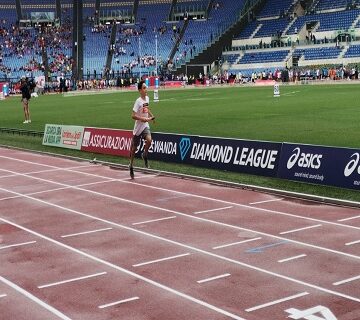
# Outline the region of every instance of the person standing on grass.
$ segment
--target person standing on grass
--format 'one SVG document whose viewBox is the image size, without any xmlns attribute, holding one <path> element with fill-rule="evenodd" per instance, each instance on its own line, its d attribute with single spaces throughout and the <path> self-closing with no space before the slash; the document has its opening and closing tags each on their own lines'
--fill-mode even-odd
<svg viewBox="0 0 360 320">
<path fill-rule="evenodd" d="M 149 98 L 147 95 L 147 87 L 144 81 L 140 81 L 138 84 L 138 89 L 140 96 L 135 102 L 132 112 L 132 117 L 135 121 L 133 132 L 133 136 L 130 151 L 130 162 L 129 167 L 130 173 L 130 177 L 134 180 L 134 173 L 133 164 L 136 150 L 142 138 L 145 140 L 144 150 L 141 155 L 144 162 L 146 168 L 149 168 L 148 159 L 148 152 L 150 145 L 151 147 L 152 139 L 150 130 L 149 121 L 156 119 L 155 118 L 149 108 Z"/>
<path fill-rule="evenodd" d="M 29 102 L 31 98 L 30 89 L 31 89 L 27 79 L 28 78 L 22 77 L 21 80 L 20 90 L 22 94 L 22 99 L 21 99 L 23 106 L 24 113 L 25 119 L 24 124 L 31 123 L 29 108 Z"/>
</svg>

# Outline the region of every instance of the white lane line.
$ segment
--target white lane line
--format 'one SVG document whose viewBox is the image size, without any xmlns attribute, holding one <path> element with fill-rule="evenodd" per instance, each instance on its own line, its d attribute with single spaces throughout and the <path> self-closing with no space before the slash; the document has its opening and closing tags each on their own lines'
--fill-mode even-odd
<svg viewBox="0 0 360 320">
<path fill-rule="evenodd" d="M 285 240 L 289 242 L 297 244 L 343 256 L 350 257 L 357 260 L 360 260 L 360 256 L 350 254 L 340 251 L 303 242 L 280 237 L 270 234 L 249 229 L 221 222 L 210 220 L 176 211 L 126 199 L 99 192 L 74 187 L 74 189 L 102 196 L 108 198 L 120 200 L 124 202 L 138 205 L 144 207 L 173 213 L 200 221 L 207 222 L 216 225 L 227 227 L 233 229 L 251 232 L 255 232 L 264 236 L 268 236 L 276 239 Z M 134 229 L 97 217 L 61 206 L 55 204 L 50 202 L 35 198 L 13 191 L 1 187 L 0 190 L 19 195 L 38 202 L 84 216 L 113 225 L 149 236 L 157 238 L 157 236 Z M 264 269 L 255 269 L 264 273 L 270 273 L 274 276 L 307 286 L 325 292 L 338 296 L 341 296 L 353 301 L 360 302 L 360 299 L 321 287 L 276 273 L 272 273 Z M 239 264 L 252 269 L 256 267 L 231 259 L 229 260 L 225 257 L 193 247 L 189 247 L 192 249 L 199 252 L 213 256 L 215 256 L 219 259 L 230 261 L 235 264 Z M 281 215 L 294 217 L 312 221 L 317 219 L 311 219 L 290 214 L 264 209 L 255 208 L 256 210 L 266 212 L 277 213 Z M 330 225 L 335 225 L 352 229 L 360 230 L 360 228 L 352 226 L 339 224 L 320 220 L 317 220 Z M 158 239 L 187 248 L 187 245 L 166 239 L 167 238 L 158 237 Z M 197 195 L 193 195 L 194 197 L 204 199 L 217 201 L 223 203 L 232 203 L 230 202 L 211 198 Z M 234 203 L 232 204 L 250 209 L 255 209 L 252 207 Z M 132 182 L 132 184 L 141 186 L 145 188 L 149 186 L 138 183 Z M 172 191 L 158 187 L 151 187 L 151 189 Z M 33 177 L 30 177 L 39 180 L 46 180 Z M 6 222 L 8 220 L 0 219 L 1 220 Z M 97 176 L 92 174 L 91 174 L 91 176 Z M 182 192 L 174 191 L 175 192 L 181 193 Z M 8 170 L 4 171 L 13 172 Z"/>
<path fill-rule="evenodd" d="M 279 234 L 283 235 L 284 234 L 294 233 L 297 232 L 306 230 L 320 227 L 323 225 L 321 224 L 317 224 L 319 225 L 315 225 L 302 228 L 290 230 L 288 231 L 280 232 Z"/>
<path fill-rule="evenodd" d="M 282 263 L 298 259 L 308 256 L 306 254 L 302 254 L 300 255 L 299 255 L 283 259 L 277 261 L 280 263 Z"/>
<path fill-rule="evenodd" d="M 359 244 L 360 242 L 360 240 L 356 240 L 358 241 L 349 242 L 344 245 L 348 246 L 356 244 Z"/>
<path fill-rule="evenodd" d="M 98 258 L 80 250 L 65 244 L 41 234 L 22 226 L 2 218 L 0 218 L 0 221 L 2 221 L 17 227 L 50 242 L 68 250 L 72 252 L 80 255 L 116 270 L 124 273 L 154 286 L 161 289 L 171 293 L 177 296 L 202 306 L 208 309 L 229 317 L 236 320 L 247 320 L 239 316 L 201 300 L 181 292 L 138 274 L 102 259 Z M 146 233 L 124 226 L 122 228 L 135 231 L 135 232 L 146 235 Z M 171 243 L 174 241 L 168 240 L 165 241 Z M 71 209 L 67 209 L 63 208 L 67 211 L 72 211 Z M 155 238 L 159 238 L 161 237 L 153 236 Z M 191 246 L 182 245 L 186 247 L 190 247 Z M 100 219 L 98 218 L 92 217 L 95 219 Z M 203 250 L 197 249 L 201 251 Z"/>
<path fill-rule="evenodd" d="M 43 285 L 37 287 L 40 289 L 54 286 L 67 283 L 73 282 L 86 279 L 95 277 L 107 274 L 107 272 L 100 272 L 102 273 L 98 273 L 85 276 L 74 278 L 57 282 Z"/>
<path fill-rule="evenodd" d="M 195 194 L 192 194 L 180 191 L 154 186 L 144 184 L 135 182 L 130 182 L 134 185 L 140 186 L 144 188 L 163 191 L 168 192 L 181 194 L 204 200 L 213 201 L 242 208 L 254 210 L 262 212 L 269 213 L 277 215 L 291 217 L 303 220 L 318 222 L 329 225 L 343 227 L 349 229 L 360 230 L 360 227 L 344 224 L 313 218 L 298 215 L 285 212 L 268 209 L 246 205 L 234 202 L 214 198 Z M 149 205 L 143 204 L 139 204 L 144 206 L 155 207 Z M 118 180 L 121 182 L 128 183 L 127 181 L 122 181 Z M 163 208 L 157 208 L 161 210 L 166 210 Z M 214 221 L 208 220 L 210 222 L 215 223 Z M 247 230 L 249 229 L 241 228 L 243 230 Z M 359 216 L 354 218 L 360 218 Z M 13 160 L 17 160 L 16 158 Z M 274 237 L 276 236 L 270 235 Z"/>
<path fill-rule="evenodd" d="M 360 275 L 355 277 L 350 278 L 340 281 L 333 283 L 334 286 L 336 286 L 346 283 L 351 282 L 357 280 L 359 280 L 360 279 Z"/>
<path fill-rule="evenodd" d="M 145 262 L 133 265 L 133 267 L 136 267 L 150 264 L 160 262 L 174 259 L 190 255 L 190 253 L 184 253 L 186 254 L 177 255 L 155 260 Z"/>
<path fill-rule="evenodd" d="M 19 162 L 26 163 L 33 165 L 37 165 L 54 169 L 77 173 L 83 175 L 100 178 L 106 179 L 114 181 L 121 181 L 125 183 L 130 183 L 126 180 L 129 180 L 129 178 L 118 179 L 114 179 L 109 177 L 91 173 L 74 170 L 70 168 L 63 168 L 51 165 L 44 164 L 31 161 L 24 160 L 0 155 L 0 158 L 10 159 L 11 160 L 15 160 Z M 20 173 L 9 170 L 4 169 L 0 169 L 1 170 L 3 171 L 10 172 L 15 176 L 23 176 L 31 178 L 49 182 L 53 183 L 57 183 L 55 181 L 42 179 L 40 178 L 28 175 L 25 173 Z M 156 176 L 158 175 L 154 175 L 152 176 Z M 124 175 L 125 177 L 125 172 Z M 141 177 L 143 176 L 142 174 Z"/>
<path fill-rule="evenodd" d="M 39 305 L 52 313 L 62 320 L 70 320 L 72 319 L 68 317 L 50 305 L 36 297 L 27 291 L 1 276 L 0 277 L 0 281 L 4 283 L 12 288 L 29 299 L 33 301 Z"/>
<path fill-rule="evenodd" d="M 20 159 L 15 158 L 1 155 L 0 157 L 3 158 L 11 160 L 15 160 L 21 162 L 41 166 L 50 168 L 59 169 L 68 170 L 68 169 L 64 167 L 65 168 L 58 167 L 51 165 L 40 163 L 32 161 L 31 161 Z M 71 169 L 70 170 L 71 172 Z"/>
<path fill-rule="evenodd" d="M 91 167 L 90 165 L 84 165 L 82 166 L 77 166 L 66 168 L 62 168 L 58 167 L 51 169 L 37 171 L 33 171 L 24 173 L 22 174 L 28 175 L 35 174 L 48 173 L 52 172 L 61 171 L 71 170 L 84 168 Z M 0 176 L 0 178 L 6 178 L 15 177 L 19 175 L 17 174 L 10 174 L 12 175 Z"/>
<path fill-rule="evenodd" d="M 6 294 L 2 294 L 1 293 L 0 298 L 6 297 L 8 295 Z"/>
<path fill-rule="evenodd" d="M 178 218 L 175 216 L 169 216 L 171 217 L 166 217 L 157 219 L 149 220 L 141 222 L 132 223 L 132 225 L 136 225 L 149 223 L 161 221 L 171 219 Z"/>
<path fill-rule="evenodd" d="M 251 206 L 225 200 L 218 199 L 200 195 L 192 194 L 176 190 L 153 186 L 135 182 L 130 182 L 134 185 L 140 186 L 144 188 L 169 192 L 187 195 L 196 198 L 226 204 L 230 204 L 237 207 L 254 210 L 267 213 L 283 216 L 295 218 L 308 221 L 320 222 L 327 225 L 336 226 L 342 227 L 347 229 L 360 230 L 360 227 L 344 224 L 303 216 L 298 215 L 274 210 Z M 163 211 L 170 212 L 200 220 L 215 224 L 246 231 L 253 232 L 275 238 L 280 239 L 285 239 L 291 242 L 300 244 L 314 248 L 321 249 L 330 252 L 335 252 L 334 250 L 318 246 L 314 246 L 310 244 L 289 239 L 285 238 L 278 237 L 274 235 L 256 231 L 250 229 L 238 227 L 239 226 L 224 223 L 190 215 L 172 210 L 147 204 L 120 198 L 123 201 L 137 204 L 143 206 L 151 208 L 155 208 Z M 339 254 L 343 255 L 347 255 L 345 252 L 336 251 Z M 360 257 L 352 255 L 353 258 L 360 259 Z M 129 182 L 118 180 L 121 182 L 127 183 Z M 110 195 L 102 194 L 105 196 L 109 196 Z"/>
<path fill-rule="evenodd" d="M 133 297 L 126 299 L 110 303 L 98 306 L 98 308 L 102 309 L 105 308 L 116 305 L 132 301 L 137 300 L 140 298 L 136 296 L 134 297 Z"/>
<path fill-rule="evenodd" d="M 159 187 L 153 186 L 146 184 L 138 183 L 134 181 L 127 181 L 130 179 L 113 179 L 118 182 L 128 183 L 150 189 L 163 191 L 196 198 L 225 204 L 258 211 L 305 220 L 310 221 L 318 222 L 329 225 L 343 227 L 349 229 L 360 230 L 360 227 L 337 223 L 335 222 L 317 219 L 279 211 L 246 205 L 233 202 L 195 194 Z M 213 223 L 218 224 L 218 222 L 213 221 L 188 215 L 171 210 L 146 204 L 117 197 L 113 197 L 109 195 L 85 189 L 77 188 L 80 190 L 108 197 L 116 198 L 123 201 L 151 208 L 155 208 L 164 211 L 181 214 L 190 217 L 207 221 Z M 108 177 L 96 174 L 94 174 L 73 170 L 66 170 L 68 171 L 89 176 L 109 179 Z M 21 162 L 38 165 L 38 163 L 5 156 L 0 156 L 0 158 L 4 158 Z M 252 231 L 252 230 L 241 228 L 231 225 L 221 223 L 222 225 L 243 230 Z M 30 176 L 30 178 L 41 180 L 54 183 L 56 182 Z M 5 169 L 0 169 L 0 170 L 13 173 L 19 175 L 24 175 Z M 43 165 L 49 167 L 58 168 L 58 167 L 47 165 Z M 277 238 L 276 236 L 268 234 L 268 236 Z M 301 244 L 309 246 L 309 244 L 301 243 Z M 321 248 L 324 250 L 329 250 L 329 249 Z M 69 184 L 65 186 L 71 187 Z M 360 214 L 359 216 L 354 218 L 360 218 Z M 10 191 L 5 189 L 3 190 Z M 335 251 L 330 249 L 333 252 Z"/>
<path fill-rule="evenodd" d="M 29 172 L 24 174 L 36 174 L 47 173 L 59 171 L 65 171 L 79 169 L 84 168 L 88 168 L 94 166 L 92 165 L 81 165 L 79 166 L 69 167 L 65 168 L 59 167 L 55 167 L 51 169 L 35 171 Z"/>
<path fill-rule="evenodd" d="M 156 201 L 164 201 L 176 199 L 187 197 L 187 195 L 172 195 L 174 196 L 165 197 L 156 199 Z"/>
<path fill-rule="evenodd" d="M 360 214 L 359 216 L 357 216 L 341 219 L 336 221 L 341 222 L 348 221 L 360 218 Z"/>
<path fill-rule="evenodd" d="M 262 239 L 261 237 L 256 237 L 258 238 L 253 238 L 237 242 L 226 244 L 214 247 L 212 249 L 216 250 L 217 249 L 223 248 L 236 245 L 240 244 L 254 241 Z"/>
<path fill-rule="evenodd" d="M 112 182 L 116 181 L 120 181 L 117 179 L 110 179 L 112 180 L 94 182 L 77 185 L 72 185 L 74 186 L 69 185 L 65 187 L 56 188 L 52 189 L 48 189 L 46 190 L 29 193 L 25 194 L 29 196 L 34 195 L 35 195 L 57 191 L 69 189 L 71 189 L 75 187 L 82 187 L 94 185 L 99 184 Z M 0 198 L 0 201 L 8 200 L 13 199 L 20 198 L 23 196 L 17 196 L 6 197 L 4 198 Z"/>
<path fill-rule="evenodd" d="M 264 269 L 236 260 L 223 256 L 185 244 L 172 240 L 149 233 L 110 221 L 68 208 L 64 207 L 39 199 L 28 197 L 33 200 L 54 207 L 64 210 L 64 211 L 74 213 L 78 215 L 107 223 L 110 225 L 139 234 L 184 248 L 224 261 L 250 269 L 265 274 L 294 283 L 295 283 L 336 296 L 360 303 L 360 298 L 353 297 L 339 292 L 322 287 L 290 277 Z M 130 271 L 119 267 L 108 262 L 97 258 L 79 250 L 38 233 L 34 231 L 15 223 L 0 217 L 0 221 L 10 224 L 18 228 L 63 247 L 67 248 L 67 249 L 116 269 L 135 276 L 141 277 L 141 276 Z M 166 290 L 174 293 L 183 297 L 188 296 L 186 294 L 174 292 L 171 288 L 161 286 L 157 283 L 154 283 L 149 279 L 142 277 L 149 283 L 151 283 Z M 214 310 L 212 305 L 207 308 Z M 352 257 L 358 259 L 357 255 Z M 192 302 L 195 298 L 191 297 Z M 347 253 L 346 256 L 350 256 Z"/>
<path fill-rule="evenodd" d="M 198 215 L 196 214 L 206 213 L 218 211 L 229 209 L 234 207 L 232 206 L 228 206 L 226 207 L 211 209 L 207 210 L 199 211 L 194 212 L 194 214 L 195 214 Z"/>
<path fill-rule="evenodd" d="M 261 235 L 266 236 L 277 239 L 284 240 L 288 241 L 292 243 L 298 244 L 328 252 L 349 257 L 360 260 L 360 256 L 355 255 L 336 250 L 307 243 L 286 238 L 275 236 L 275 235 L 246 228 L 241 227 L 234 225 L 212 220 L 207 219 L 191 215 L 181 212 L 152 205 L 147 204 L 103 193 L 77 187 L 73 187 L 73 189 L 101 196 L 112 199 L 114 199 L 148 208 L 155 209 L 166 212 L 173 213 L 178 215 L 205 222 L 238 230 L 246 231 L 251 232 L 255 232 Z M 48 205 L 57 207 L 57 205 L 50 202 L 40 200 L 36 198 L 30 197 L 25 194 L 18 193 L 14 191 L 3 188 L 0 188 L 1 190 L 35 200 L 36 201 L 44 203 Z M 336 225 L 346 227 L 353 229 L 360 230 L 360 228 L 346 225 L 336 224 L 330 222 L 322 221 L 323 222 L 332 225 Z M 49 181 L 44 179 L 32 177 L 31 178 L 42 181 Z M 142 186 L 147 186 L 135 182 L 131 182 L 132 184 Z M 273 212 L 272 210 L 262 209 L 259 211 Z M 55 183 L 69 187 L 71 186 L 61 183 Z M 254 207 L 245 206 L 245 207 L 254 209 Z M 200 196 L 194 196 L 201 198 L 207 198 Z M 163 189 L 157 187 L 154 189 L 158 189 L 162 190 Z M 239 205 L 240 207 L 244 207 L 243 205 Z M 284 215 L 289 216 L 288 213 Z M 216 201 L 224 202 L 220 200 Z M 59 206 L 61 208 L 65 207 Z M 6 170 L 10 172 L 12 171 Z"/>
<path fill-rule="evenodd" d="M 142 173 L 137 175 L 136 174 L 136 179 L 141 179 L 152 178 L 157 177 L 160 175 L 158 174 L 147 174 Z M 127 178 L 121 179 L 117 179 L 117 181 L 124 181 L 126 182 L 128 180 L 134 181 L 129 177 Z"/>
<path fill-rule="evenodd" d="M 22 195 L 24 197 L 40 203 L 82 216 L 106 223 L 110 225 L 114 226 L 137 233 L 185 248 L 211 256 L 215 257 L 222 260 L 246 267 L 250 269 L 254 270 L 280 278 L 325 292 L 348 299 L 353 301 L 360 302 L 360 299 L 335 291 L 324 288 L 316 285 L 279 274 L 232 259 L 204 250 L 194 247 L 149 233 L 123 225 L 82 212 L 68 208 L 46 201 L 32 197 Z M 174 213 L 178 215 L 188 217 L 192 219 L 230 228 L 238 230 L 242 230 L 263 235 L 301 245 L 343 256 L 350 257 L 357 260 L 360 260 L 360 256 L 355 255 L 331 249 L 281 237 L 266 233 L 252 230 L 221 222 L 214 221 L 176 211 L 138 202 L 98 192 L 91 191 L 90 193 L 103 196 L 107 198 L 116 199 L 148 208 L 157 209 L 162 211 Z M 1 217 L 0 220 L 13 225 L 24 230 L 24 227 L 13 223 Z M 2 188 L 0 190 L 19 195 L 21 195 L 20 193 Z M 88 192 L 89 190 L 77 188 L 73 188 Z M 25 228 L 28 232 L 33 233 L 33 231 L 29 231 Z"/>
<path fill-rule="evenodd" d="M 232 274 L 227 273 L 225 274 L 224 274 L 208 278 L 196 281 L 198 282 L 196 283 L 200 283 L 199 284 L 215 280 L 227 277 L 231 275 Z"/>
<path fill-rule="evenodd" d="M 249 205 L 252 205 L 265 203 L 272 202 L 281 201 L 285 198 L 278 198 L 280 199 L 275 199 L 260 201 L 249 203 Z"/>
<path fill-rule="evenodd" d="M 36 241 L 30 241 L 28 242 L 27 242 L 15 244 L 5 246 L 1 246 L 0 249 L 0 250 L 9 248 L 13 247 L 17 247 L 31 244 L 36 243 Z"/>
<path fill-rule="evenodd" d="M 309 294 L 308 292 L 304 292 L 291 296 L 287 297 L 277 300 L 260 305 L 249 308 L 244 311 L 249 312 L 264 308 L 277 304 L 287 301 L 296 299 L 300 297 L 302 297 Z"/>
<path fill-rule="evenodd" d="M 87 231 L 71 234 L 66 235 L 62 235 L 61 238 L 65 238 L 70 237 L 81 235 L 95 233 L 105 231 L 111 230 L 114 228 L 110 227 L 108 228 L 104 228 L 95 230 Z"/>
</svg>

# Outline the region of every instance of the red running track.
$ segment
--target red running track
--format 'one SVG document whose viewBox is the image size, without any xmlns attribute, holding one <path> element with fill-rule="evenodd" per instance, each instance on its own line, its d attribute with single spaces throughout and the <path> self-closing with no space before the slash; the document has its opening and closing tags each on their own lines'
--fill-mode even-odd
<svg viewBox="0 0 360 320">
<path fill-rule="evenodd" d="M 22 320 L 82 319 L 161 320 L 214 320 L 227 319 L 270 320 L 293 319 L 360 320 L 360 210 L 305 201 L 252 191 L 236 189 L 200 182 L 157 175 L 137 173 L 135 180 L 128 180 L 128 171 L 114 170 L 104 166 L 15 150 L 0 147 L 0 318 Z"/>
</svg>

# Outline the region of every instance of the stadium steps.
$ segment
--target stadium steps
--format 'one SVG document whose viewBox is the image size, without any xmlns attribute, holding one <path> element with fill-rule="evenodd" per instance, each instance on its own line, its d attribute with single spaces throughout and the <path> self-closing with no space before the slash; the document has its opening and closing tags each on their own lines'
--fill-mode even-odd
<svg viewBox="0 0 360 320">
<path fill-rule="evenodd" d="M 178 38 L 169 56 L 169 60 L 173 60 L 174 57 L 179 47 L 186 30 L 189 23 L 189 20 L 185 20 L 185 21 L 181 30 Z"/>
<path fill-rule="evenodd" d="M 46 47 L 42 47 L 41 50 L 42 60 L 45 70 L 45 81 L 48 82 L 49 82 L 49 76 L 51 73 L 49 66 L 49 62 L 48 58 L 47 51 Z"/>
<path fill-rule="evenodd" d="M 349 44 L 346 44 L 340 53 L 337 59 L 341 59 L 345 57 L 344 56 L 348 50 L 350 46 Z"/>
<path fill-rule="evenodd" d="M 263 25 L 263 24 L 260 23 L 256 28 L 252 34 L 250 35 L 249 39 L 251 39 L 255 37 L 256 33 L 260 30 Z"/>
<path fill-rule="evenodd" d="M 177 0 L 172 0 L 172 3 L 170 8 L 168 17 L 168 21 L 172 21 L 173 19 L 173 12 L 175 7 L 177 3 Z"/>
<path fill-rule="evenodd" d="M 61 21 L 61 4 L 60 0 L 56 0 L 55 2 L 56 14 L 56 18 L 60 20 L 58 21 Z"/>
<path fill-rule="evenodd" d="M 139 4 L 139 0 L 135 0 L 134 2 L 133 9 L 133 13 L 132 11 L 134 21 L 136 21 L 136 17 L 137 15 Z"/>
<path fill-rule="evenodd" d="M 222 56 L 223 48 L 227 47 L 231 47 L 234 37 L 248 24 L 248 20 L 251 12 L 252 12 L 256 15 L 261 9 L 264 5 L 265 1 L 263 0 L 248 0 L 241 11 L 240 18 L 223 33 L 221 37 L 217 39 L 200 53 L 186 63 L 176 68 L 175 73 L 178 74 L 182 74 L 186 73 L 186 65 L 197 64 L 209 64 L 209 61 L 214 62 Z"/>
<path fill-rule="evenodd" d="M 238 64 L 240 60 L 241 60 L 245 53 L 242 51 L 239 55 L 239 56 L 236 60 L 234 64 Z"/>
<path fill-rule="evenodd" d="M 315 13 L 316 9 L 316 8 L 318 4 L 320 1 L 321 0 L 313 0 L 313 2 L 311 6 L 308 11 L 311 11 L 309 12 L 314 11 Z"/>
<path fill-rule="evenodd" d="M 282 34 L 282 36 L 285 36 L 289 29 L 290 29 L 297 19 L 297 16 L 296 18 L 292 20 L 284 30 Z"/>
<path fill-rule="evenodd" d="M 299 0 L 294 0 L 290 6 L 290 7 L 286 9 L 285 14 L 289 14 L 294 11 L 296 7 L 299 3 Z"/>
<path fill-rule="evenodd" d="M 289 58 L 290 59 L 291 59 L 295 51 L 295 47 L 291 47 L 289 52 L 287 56 L 286 55 L 284 62 L 285 60 L 286 65 L 288 65 Z"/>
<path fill-rule="evenodd" d="M 20 0 L 16 0 L 15 2 L 16 6 L 16 9 L 18 20 L 22 20 L 23 19 L 22 15 L 22 11 L 21 4 Z"/>
<path fill-rule="evenodd" d="M 99 22 L 99 15 L 101 2 L 100 0 L 96 0 L 95 3 L 95 12 L 98 14 L 94 17 L 96 17 L 96 19 L 95 23 L 98 24 L 99 24 L 100 20 Z"/>
<path fill-rule="evenodd" d="M 211 5 L 213 5 L 213 1 L 210 0 L 208 4 L 208 6 L 206 10 L 206 17 L 210 17 L 209 16 L 213 6 Z"/>
<path fill-rule="evenodd" d="M 356 19 L 354 21 L 350 27 L 350 29 L 355 29 L 356 27 L 356 26 L 360 20 L 360 15 L 358 15 Z"/>
<path fill-rule="evenodd" d="M 109 45 L 109 49 L 107 53 L 106 66 L 107 70 L 110 70 L 112 62 L 114 50 L 112 49 L 115 45 L 116 41 L 117 25 L 116 23 L 113 23 L 111 32 Z"/>
</svg>

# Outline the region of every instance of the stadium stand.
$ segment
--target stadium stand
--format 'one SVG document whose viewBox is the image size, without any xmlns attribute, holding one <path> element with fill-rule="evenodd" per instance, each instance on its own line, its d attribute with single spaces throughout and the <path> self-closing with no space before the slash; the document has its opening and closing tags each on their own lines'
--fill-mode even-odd
<svg viewBox="0 0 360 320">
<path fill-rule="evenodd" d="M 331 0 L 318 0 L 320 1 L 315 1 L 315 5 L 313 8 L 314 11 L 319 12 L 323 12 L 341 9 L 346 9 L 347 6 L 350 1 L 344 0 L 333 1 Z"/>
<path fill-rule="evenodd" d="M 359 16 L 360 10 L 356 9 L 357 10 L 346 10 L 327 13 L 317 14 L 311 14 L 298 17 L 292 25 L 287 32 L 287 34 L 295 34 L 304 27 L 307 23 L 312 22 L 316 22 L 318 27 L 316 29 L 317 32 L 323 31 L 344 30 L 348 30 Z"/>
<path fill-rule="evenodd" d="M 255 52 L 255 51 L 245 53 L 243 57 L 240 59 L 238 63 L 243 64 L 255 63 L 262 62 L 266 63 L 267 62 L 279 62 L 284 61 L 289 54 L 291 52 L 288 50 L 280 50 L 278 51 Z"/>
<path fill-rule="evenodd" d="M 209 14 L 208 19 L 194 20 L 190 21 L 177 51 L 176 60 L 179 65 L 190 61 L 191 58 L 202 52 L 214 42 L 239 18 L 238 14 L 242 9 L 244 4 L 243 0 L 238 1 L 224 0 L 223 1 L 214 3 Z"/>
<path fill-rule="evenodd" d="M 86 40 L 84 42 L 84 70 L 89 70 L 92 74 L 94 69 L 98 74 L 102 74 L 105 67 L 106 57 L 109 47 L 109 38 L 111 29 L 109 25 L 105 25 L 100 27 L 92 27 L 88 25 L 84 27 L 84 35 Z"/>
<path fill-rule="evenodd" d="M 356 44 L 358 45 L 353 45 L 349 46 L 349 47 L 344 56 L 344 58 L 346 58 L 359 57 L 360 55 L 360 44 Z"/>
<path fill-rule="evenodd" d="M 111 68 L 117 71 L 118 69 L 122 74 L 135 73 L 144 73 L 148 74 L 155 71 L 155 57 L 156 53 L 155 36 L 157 36 L 158 41 L 158 59 L 165 62 L 174 44 L 172 26 L 165 23 L 169 13 L 170 7 L 170 3 L 148 3 L 148 1 L 140 1 L 137 13 L 136 22 L 135 26 L 124 24 L 120 25 L 118 29 L 116 41 L 115 54 L 112 61 Z M 178 26 L 178 22 L 173 24 Z"/>
<path fill-rule="evenodd" d="M 223 71 L 246 74 L 258 73 L 262 68 L 273 72 L 279 68 L 291 68 L 329 64 L 357 63 L 360 58 L 360 0 L 315 0 L 310 7 L 303 7 L 300 0 L 254 0 L 244 1 L 222 0 L 218 1 L 202 0 L 112 0 L 100 0 L 100 11 L 96 12 L 96 0 L 83 0 L 84 61 L 83 70 L 86 78 L 115 76 L 128 77 L 141 74 L 152 75 L 158 72 L 178 72 L 173 68 L 196 62 L 208 56 L 208 65 L 218 58 L 211 53 L 214 47 L 219 44 L 227 33 L 231 30 L 231 47 L 222 52 L 223 65 L 210 71 L 214 73 Z M 48 65 L 49 77 L 71 76 L 74 62 L 72 43 L 72 30 L 73 0 L 61 0 L 61 23 L 54 22 L 51 27 L 19 27 L 15 1 L 3 0 L 0 4 L 0 39 L 1 43 L 0 56 L 0 78 L 18 78 L 25 73 L 35 76 L 43 75 Z M 52 12 L 56 17 L 56 0 L 30 0 L 20 1 L 24 17 L 28 18 L 33 12 Z M 250 3 L 254 3 L 253 7 L 245 7 Z M 112 41 L 112 29 L 116 32 Z"/>
<path fill-rule="evenodd" d="M 296 49 L 293 54 L 294 55 L 302 56 L 305 60 L 310 60 L 329 59 L 336 59 L 340 56 L 341 48 L 337 47 L 326 47 L 314 48 L 310 48 Z"/>
<path fill-rule="evenodd" d="M 264 7 L 259 16 L 260 18 L 265 17 L 279 17 L 285 13 L 290 8 L 294 1 L 295 0 L 284 0 L 280 1 L 276 0 L 271 0 L 267 1 Z"/>
<path fill-rule="evenodd" d="M 267 1 L 263 7 L 233 40 L 231 50 L 223 52 L 224 68 L 233 73 L 240 72 L 251 69 L 256 70 L 273 67 L 290 68 L 300 68 L 325 64 L 338 65 L 349 64 L 358 62 L 360 50 L 356 42 L 358 36 L 360 24 L 360 12 L 355 1 L 318 0 L 313 2 L 313 5 L 305 10 L 300 5 L 300 1 L 284 2 L 284 7 L 279 10 L 273 1 Z M 273 54 L 271 50 L 280 50 L 285 47 L 289 48 L 289 55 L 276 55 L 280 60 L 274 60 L 274 63 L 269 63 L 270 58 Z"/>
</svg>

